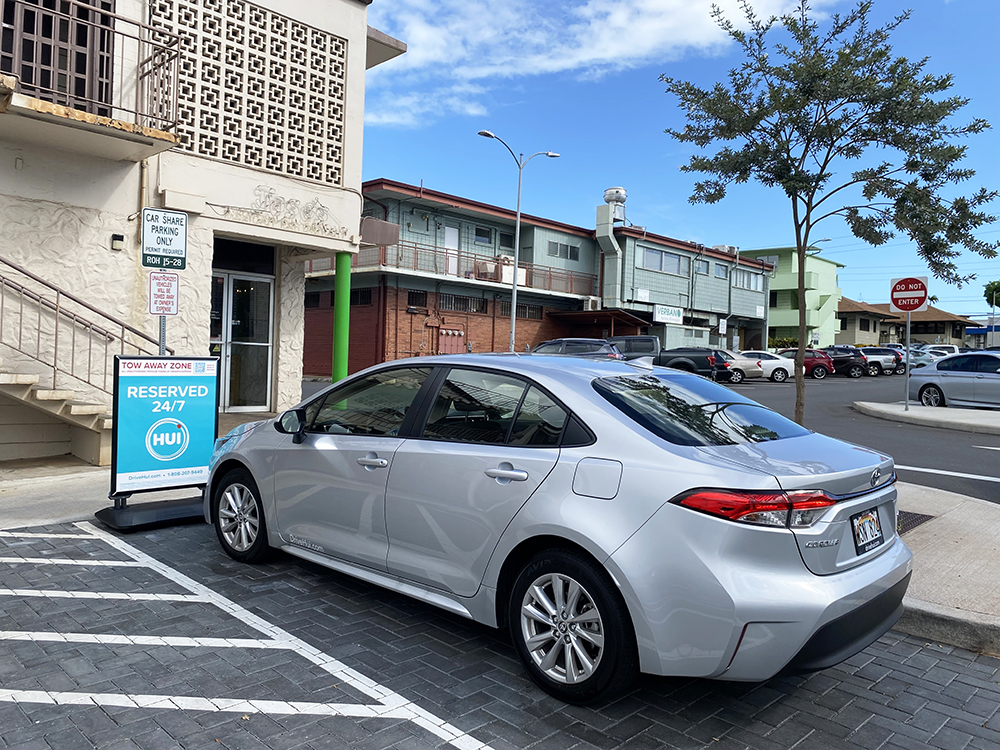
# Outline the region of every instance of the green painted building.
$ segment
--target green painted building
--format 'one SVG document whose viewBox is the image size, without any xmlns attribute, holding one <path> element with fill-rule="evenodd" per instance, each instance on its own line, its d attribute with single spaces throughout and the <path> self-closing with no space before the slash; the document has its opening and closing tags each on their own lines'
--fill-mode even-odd
<svg viewBox="0 0 1000 750">
<path fill-rule="evenodd" d="M 768 314 L 768 339 L 798 338 L 799 312 L 801 303 L 806 309 L 807 343 L 811 346 L 822 347 L 834 344 L 841 325 L 836 317 L 841 296 L 837 274 L 844 265 L 819 256 L 819 248 L 810 247 L 805 260 L 805 299 L 800 301 L 798 291 L 798 260 L 795 247 L 785 247 L 744 251 L 743 255 L 770 263 L 774 268 L 769 287 Z"/>
</svg>

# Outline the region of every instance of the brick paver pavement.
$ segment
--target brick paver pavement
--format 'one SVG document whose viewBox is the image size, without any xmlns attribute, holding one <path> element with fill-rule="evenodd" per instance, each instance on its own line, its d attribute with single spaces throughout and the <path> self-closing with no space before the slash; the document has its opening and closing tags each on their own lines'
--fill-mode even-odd
<svg viewBox="0 0 1000 750">
<path fill-rule="evenodd" d="M 930 748 L 949 750 L 1000 748 L 1000 659 L 891 632 L 843 665 L 810 676 L 777 678 L 759 685 L 644 676 L 632 693 L 608 705 L 591 708 L 570 707 L 545 695 L 526 678 L 505 635 L 416 601 L 283 555 L 262 566 L 242 566 L 223 555 L 211 527 L 193 524 L 117 537 L 83 524 L 0 533 L 0 746 L 27 750 L 203 748 L 290 750 L 294 748 L 416 749 L 420 748 L 577 749 L 716 748 L 720 750 Z"/>
</svg>

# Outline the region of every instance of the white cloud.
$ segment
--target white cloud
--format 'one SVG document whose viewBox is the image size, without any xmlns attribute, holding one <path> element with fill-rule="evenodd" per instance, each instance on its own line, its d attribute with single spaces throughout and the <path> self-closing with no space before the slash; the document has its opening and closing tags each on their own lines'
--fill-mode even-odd
<svg viewBox="0 0 1000 750">
<path fill-rule="evenodd" d="M 369 7 L 369 24 L 407 43 L 407 53 L 368 72 L 367 123 L 377 125 L 416 126 L 450 114 L 485 114 L 489 82 L 560 73 L 592 78 L 659 61 L 675 60 L 692 53 L 714 54 L 722 51 L 728 41 L 711 18 L 711 2 L 704 0 L 456 0 L 378 0 Z M 783 13 L 796 3 L 792 0 L 755 0 L 754 7 L 760 17 Z M 743 17 L 735 0 L 716 0 L 734 21 Z"/>
</svg>

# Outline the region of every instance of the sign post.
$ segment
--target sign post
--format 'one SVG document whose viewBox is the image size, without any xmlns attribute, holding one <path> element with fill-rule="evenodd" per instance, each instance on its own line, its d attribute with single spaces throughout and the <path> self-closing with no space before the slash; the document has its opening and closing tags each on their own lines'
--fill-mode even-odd
<svg viewBox="0 0 1000 750">
<path fill-rule="evenodd" d="M 907 316 L 906 321 L 906 375 L 904 379 L 904 410 L 909 411 L 909 398 L 910 360 L 910 335 L 911 313 L 915 311 L 923 311 L 927 309 L 927 298 L 928 294 L 927 277 L 909 277 L 892 279 L 890 298 L 890 312 L 905 312 Z"/>
<path fill-rule="evenodd" d="M 187 213 L 148 208 L 143 208 L 142 213 L 141 265 L 148 268 L 184 270 L 186 266 L 187 236 L 188 217 Z M 159 314 L 159 354 L 164 357 L 166 350 L 166 315 L 176 314 L 176 280 L 174 283 L 174 299 L 173 312 L 154 312 L 154 276 L 172 276 L 176 279 L 176 274 L 158 274 L 150 273 L 150 314 Z"/>
<path fill-rule="evenodd" d="M 126 507 L 127 500 L 134 493 L 205 486 L 218 426 L 219 366 L 217 357 L 137 357 L 115 356 L 110 500 L 115 506 L 97 511 L 97 519 L 116 529 L 129 529 L 163 521 L 202 516 L 202 498 L 153 502 L 134 508 Z"/>
</svg>

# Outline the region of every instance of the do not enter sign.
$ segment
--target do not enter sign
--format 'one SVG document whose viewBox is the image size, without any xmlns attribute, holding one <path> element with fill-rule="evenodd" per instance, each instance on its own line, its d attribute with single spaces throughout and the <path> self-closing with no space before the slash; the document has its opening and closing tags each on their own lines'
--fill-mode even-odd
<svg viewBox="0 0 1000 750">
<path fill-rule="evenodd" d="M 927 302 L 928 290 L 926 277 L 907 277 L 909 278 L 896 279 L 892 280 L 890 299 L 890 312 L 915 312 L 927 310 Z"/>
</svg>

